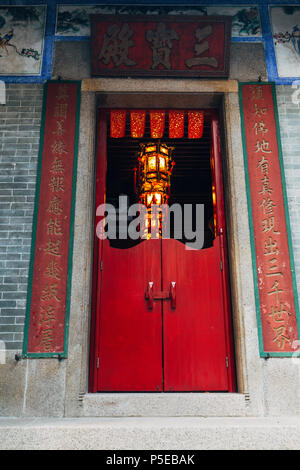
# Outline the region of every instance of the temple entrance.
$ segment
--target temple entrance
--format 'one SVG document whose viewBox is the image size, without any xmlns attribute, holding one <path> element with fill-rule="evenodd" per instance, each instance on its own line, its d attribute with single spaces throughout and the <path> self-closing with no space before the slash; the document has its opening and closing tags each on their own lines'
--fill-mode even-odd
<svg viewBox="0 0 300 470">
<path fill-rule="evenodd" d="M 191 230 L 195 232 L 197 215 L 196 204 L 202 204 L 204 208 L 202 249 L 191 248 L 184 229 L 179 237 L 175 237 L 171 228 L 170 238 L 156 237 L 133 240 L 120 237 L 118 224 L 116 230 L 117 236 L 95 241 L 94 284 L 93 288 L 94 316 L 92 327 L 92 340 L 94 352 L 91 356 L 91 387 L 93 392 L 110 391 L 143 391 L 154 392 L 197 391 L 201 392 L 210 391 L 230 392 L 235 390 L 234 362 L 231 329 L 230 304 L 222 175 L 218 112 L 205 109 L 202 113 L 204 119 L 201 137 L 190 136 L 190 122 L 185 111 L 183 136 L 179 138 L 170 138 L 170 123 L 168 111 L 165 111 L 165 124 L 163 133 L 159 140 L 154 137 L 147 111 L 143 137 L 133 137 L 130 128 L 130 111 L 126 113 L 126 125 L 123 137 L 111 137 L 111 120 L 109 111 L 101 111 L 99 117 L 96 207 L 105 202 L 117 207 L 119 195 L 127 196 L 129 206 L 140 201 L 136 182 L 138 160 L 141 144 L 158 143 L 174 148 L 173 155 L 174 165 L 170 179 L 168 205 L 175 204 L 181 208 L 183 216 L 187 203 L 191 208 Z"/>
</svg>

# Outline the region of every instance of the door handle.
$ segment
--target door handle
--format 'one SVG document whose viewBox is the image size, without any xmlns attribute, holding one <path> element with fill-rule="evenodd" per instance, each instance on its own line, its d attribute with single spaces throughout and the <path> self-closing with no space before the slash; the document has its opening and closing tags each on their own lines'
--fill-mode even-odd
<svg viewBox="0 0 300 470">
<path fill-rule="evenodd" d="M 176 282 L 172 281 L 171 280 L 170 287 L 170 293 L 171 307 L 172 309 L 176 309 Z"/>
<path fill-rule="evenodd" d="M 176 282 L 172 281 L 170 284 L 170 287 L 169 292 L 167 291 L 154 292 L 154 291 L 153 287 L 154 283 L 153 281 L 149 281 L 145 292 L 145 300 L 147 301 L 148 309 L 151 310 L 153 309 L 153 304 L 154 300 L 171 300 L 171 308 L 174 309 L 176 308 Z"/>
<path fill-rule="evenodd" d="M 145 294 L 145 298 L 147 301 L 149 311 L 153 309 L 153 284 L 155 284 L 151 281 L 149 282 L 148 283 L 147 288 Z"/>
</svg>

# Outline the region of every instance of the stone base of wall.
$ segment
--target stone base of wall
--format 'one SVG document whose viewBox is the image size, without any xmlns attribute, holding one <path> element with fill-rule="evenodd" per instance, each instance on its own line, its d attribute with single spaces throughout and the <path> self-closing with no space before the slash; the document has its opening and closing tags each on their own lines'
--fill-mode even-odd
<svg viewBox="0 0 300 470">
<path fill-rule="evenodd" d="M 0 419 L 0 450 L 7 450 L 118 450 L 155 450 L 212 450 L 216 449 L 233 450 L 255 449 L 266 450 L 300 450 L 300 418 L 152 418 L 97 418 L 61 419 L 9 419 Z"/>
</svg>

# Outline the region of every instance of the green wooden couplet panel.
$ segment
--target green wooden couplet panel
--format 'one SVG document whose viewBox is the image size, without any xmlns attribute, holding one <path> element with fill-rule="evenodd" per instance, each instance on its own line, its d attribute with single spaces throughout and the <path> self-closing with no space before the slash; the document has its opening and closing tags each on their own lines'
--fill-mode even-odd
<svg viewBox="0 0 300 470">
<path fill-rule="evenodd" d="M 80 82 L 62 81 L 50 81 L 45 84 L 36 194 L 30 267 L 23 355 L 25 357 L 67 357 L 67 350 L 71 281 L 73 237 L 73 221 L 75 202 L 80 96 Z"/>
<path fill-rule="evenodd" d="M 260 350 L 261 356 L 299 356 L 299 317 L 297 291 L 295 278 L 286 192 L 276 101 L 275 87 L 273 83 L 252 82 L 240 84 L 240 105 L 242 125 L 244 158 L 248 204 L 256 304 Z"/>
</svg>

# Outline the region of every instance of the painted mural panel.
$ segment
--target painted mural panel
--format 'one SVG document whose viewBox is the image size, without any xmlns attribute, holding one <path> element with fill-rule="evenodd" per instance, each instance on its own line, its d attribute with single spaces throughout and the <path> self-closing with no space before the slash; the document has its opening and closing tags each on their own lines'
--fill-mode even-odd
<svg viewBox="0 0 300 470">
<path fill-rule="evenodd" d="M 41 73 L 43 52 L 46 6 L 0 6 L 0 75 L 38 75 Z"/>
<path fill-rule="evenodd" d="M 92 14 L 115 14 L 116 8 L 113 6 L 104 6 L 78 5 L 59 5 L 57 8 L 56 35 L 61 36 L 90 36 L 90 23 L 89 16 Z"/>
<path fill-rule="evenodd" d="M 261 37 L 261 31 L 258 6 L 244 6 L 240 7 L 226 6 L 208 6 L 173 7 L 161 6 L 152 7 L 146 6 L 115 6 L 117 7 L 82 5 L 59 5 L 57 13 L 56 35 L 61 36 L 90 36 L 90 28 L 89 15 L 97 13 L 104 14 L 157 15 L 155 14 L 166 15 L 227 15 L 232 16 L 232 37 Z"/>
<path fill-rule="evenodd" d="M 215 6 L 207 7 L 207 14 L 212 15 L 228 15 L 232 16 L 232 37 L 259 37 L 262 35 L 261 30 L 260 20 L 258 8 L 257 6 L 246 6 L 240 7 L 226 6 Z"/>
<path fill-rule="evenodd" d="M 270 8 L 273 37 L 278 73 L 279 77 L 300 77 L 300 6 L 296 7 L 292 6 L 282 6 L 280 7 L 272 7 Z"/>
</svg>

